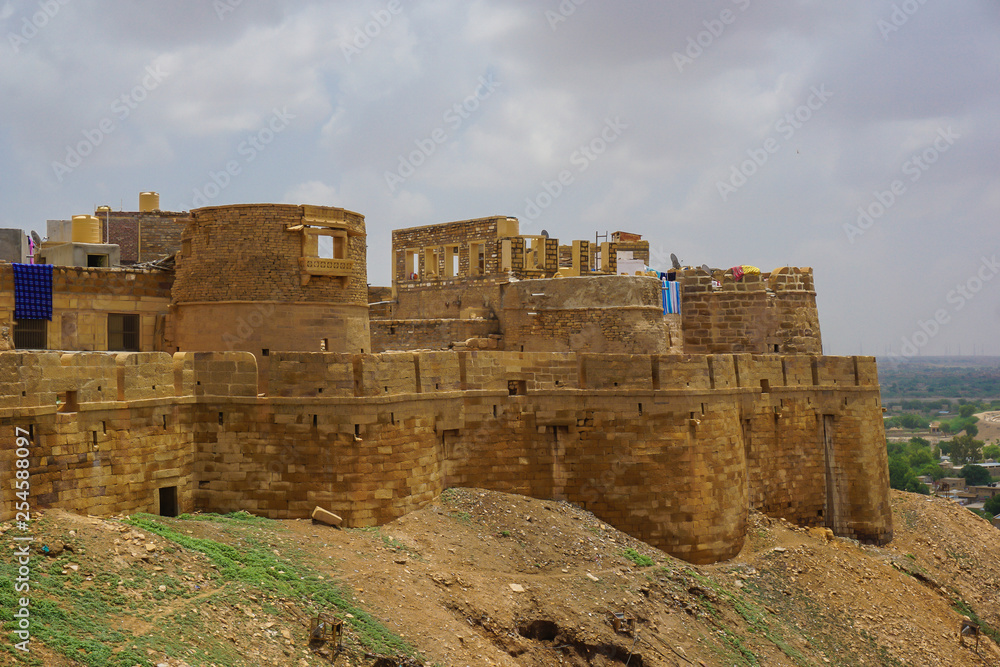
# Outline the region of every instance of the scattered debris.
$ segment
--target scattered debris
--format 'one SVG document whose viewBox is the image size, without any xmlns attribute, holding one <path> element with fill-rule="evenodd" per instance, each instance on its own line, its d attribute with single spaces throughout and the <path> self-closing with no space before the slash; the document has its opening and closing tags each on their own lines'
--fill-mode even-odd
<svg viewBox="0 0 1000 667">
<path fill-rule="evenodd" d="M 339 516 L 318 506 L 316 506 L 312 512 L 311 517 L 313 521 L 340 528 L 344 520 Z"/>
</svg>

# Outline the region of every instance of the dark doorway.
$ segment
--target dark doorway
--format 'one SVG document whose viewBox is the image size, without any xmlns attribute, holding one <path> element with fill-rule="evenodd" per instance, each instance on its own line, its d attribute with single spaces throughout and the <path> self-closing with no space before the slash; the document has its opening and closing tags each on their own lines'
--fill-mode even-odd
<svg viewBox="0 0 1000 667">
<path fill-rule="evenodd" d="M 177 486 L 165 487 L 159 489 L 159 498 L 160 516 L 175 517 L 178 515 L 177 497 Z"/>
</svg>

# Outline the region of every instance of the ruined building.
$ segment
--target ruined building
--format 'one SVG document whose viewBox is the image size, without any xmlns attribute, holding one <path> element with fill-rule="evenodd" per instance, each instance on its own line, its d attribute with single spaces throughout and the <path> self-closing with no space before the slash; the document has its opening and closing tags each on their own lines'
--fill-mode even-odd
<svg viewBox="0 0 1000 667">
<path fill-rule="evenodd" d="M 364 216 L 338 208 L 280 205 L 206 207 L 178 216 L 175 265 L 105 268 L 57 266 L 53 270 L 51 319 L 15 319 L 13 264 L 0 264 L 0 327 L 13 350 L 0 354 L 0 419 L 11 435 L 0 457 L 5 474 L 0 519 L 14 517 L 14 427 L 30 432 L 31 503 L 96 514 L 243 510 L 274 518 L 306 517 L 317 504 L 337 513 L 351 526 L 379 525 L 420 507 L 449 486 L 472 486 L 576 502 L 621 529 L 690 562 L 705 563 L 733 557 L 743 545 L 749 507 L 805 525 L 830 526 L 836 534 L 878 543 L 892 539 L 886 454 L 874 358 L 822 356 L 812 271 L 788 267 L 742 279 L 683 268 L 667 279 L 619 274 L 618 267 L 649 260 L 649 244 L 623 233 L 594 244 L 520 235 L 516 218 L 496 217 L 397 231 L 393 238 L 393 286 L 368 288 Z M 665 289 L 680 295 L 680 312 L 665 306 Z"/>
</svg>

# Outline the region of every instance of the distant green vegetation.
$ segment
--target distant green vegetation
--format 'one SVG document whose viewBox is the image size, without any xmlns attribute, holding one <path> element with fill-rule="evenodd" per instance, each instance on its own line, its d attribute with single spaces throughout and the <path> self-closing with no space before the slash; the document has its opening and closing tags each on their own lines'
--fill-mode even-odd
<svg viewBox="0 0 1000 667">
<path fill-rule="evenodd" d="M 927 360 L 912 359 L 904 363 L 880 360 L 879 373 L 883 400 L 928 397 L 956 397 L 992 400 L 1000 398 L 1000 369 L 992 359 L 993 365 L 970 365 L 961 365 L 958 360 L 951 361 L 944 359 L 934 362 Z"/>
<path fill-rule="evenodd" d="M 932 421 L 939 421 L 941 433 L 950 434 L 964 433 L 974 437 L 978 434 L 977 417 L 972 416 L 976 413 L 1000 409 L 1000 401 L 967 401 L 961 398 L 954 404 L 948 399 L 922 402 L 911 400 L 887 403 L 886 407 L 890 409 L 897 405 L 908 412 L 885 418 L 885 428 L 927 429 Z M 940 414 L 946 410 L 948 414 Z"/>
<path fill-rule="evenodd" d="M 954 466 L 963 466 L 957 476 L 964 478 L 969 485 L 986 485 L 993 481 L 987 469 L 976 464 L 984 460 L 984 455 L 1000 453 L 1000 448 L 995 445 L 984 447 L 982 442 L 968 435 L 961 435 L 932 447 L 926 439 L 917 437 L 911 438 L 907 443 L 887 443 L 889 462 L 890 486 L 895 489 L 924 494 L 929 493 L 927 486 L 918 480 L 918 476 L 928 476 L 935 480 L 954 475 L 950 470 L 944 470 L 939 463 L 941 454 L 948 454 Z"/>
<path fill-rule="evenodd" d="M 904 414 L 892 417 L 885 420 L 885 428 L 891 428 L 920 429 L 927 429 L 930 423 L 930 419 L 914 414 Z"/>
<path fill-rule="evenodd" d="M 936 480 L 946 476 L 938 463 L 939 453 L 936 448 L 932 449 L 926 440 L 919 438 L 913 438 L 907 443 L 888 443 L 890 486 L 895 489 L 928 495 L 929 491 L 925 485 L 916 478 L 920 475 L 929 475 Z"/>
</svg>

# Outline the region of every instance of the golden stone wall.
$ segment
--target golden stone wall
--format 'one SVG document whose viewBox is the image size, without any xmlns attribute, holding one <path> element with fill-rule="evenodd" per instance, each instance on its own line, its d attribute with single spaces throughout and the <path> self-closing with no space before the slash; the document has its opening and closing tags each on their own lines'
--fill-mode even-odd
<svg viewBox="0 0 1000 667">
<path fill-rule="evenodd" d="M 726 353 L 777 354 L 822 354 L 822 345 L 812 270 L 808 268 L 784 267 L 768 273 L 745 275 L 737 282 L 727 270 L 718 288 L 712 287 L 713 276 L 698 269 L 677 272 L 677 280 L 681 282 L 681 317 L 685 352 L 701 354 Z"/>
<path fill-rule="evenodd" d="M 193 498 L 191 475 L 193 456 L 189 403 L 175 393 L 173 361 L 166 353 L 105 353 L 7 352 L 0 354 L 0 428 L 4 433 L 4 446 L 0 451 L 0 468 L 2 472 L 2 519 L 14 518 L 15 501 L 15 428 L 31 433 L 29 505 L 33 508 L 59 507 L 86 514 L 103 515 L 141 511 L 159 513 L 159 488 L 176 488 L 178 506 L 191 509 Z"/>
<path fill-rule="evenodd" d="M 180 353 L 176 354 L 0 353 L 0 425 L 13 440 L 14 426 L 33 430 L 32 497 L 37 506 L 59 506 L 83 512 L 158 511 L 159 488 L 178 487 L 178 510 L 247 511 L 275 518 L 306 517 L 316 504 L 342 515 L 349 526 L 376 526 L 420 507 L 449 486 L 475 486 L 579 503 L 619 528 L 691 562 L 705 563 L 733 557 L 743 545 L 748 505 L 808 525 L 829 525 L 838 534 L 883 544 L 892 534 L 886 454 L 874 360 L 866 357 L 652 355 L 494 352 L 437 352 L 366 354 L 274 352 L 264 368 L 248 353 Z M 13 517 L 13 475 L 2 483 L 1 519 Z M 13 471 L 13 446 L 0 450 L 0 469 Z"/>
<path fill-rule="evenodd" d="M 499 314 L 500 331 L 504 337 L 505 349 L 530 352 L 664 353 L 671 351 L 671 342 L 661 303 L 661 283 L 654 278 L 617 276 L 613 275 L 518 281 L 502 286 L 502 309 Z"/>
<path fill-rule="evenodd" d="M 309 351 L 370 352 L 365 232 L 363 215 L 337 208 L 267 204 L 251 204 L 195 209 L 184 232 L 172 294 L 173 328 L 171 343 L 177 351 L 244 351 L 253 353 L 263 367 L 271 351 Z M 314 266 L 317 233 L 333 229 L 344 236 L 342 258 L 333 257 Z"/>
</svg>

